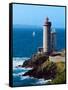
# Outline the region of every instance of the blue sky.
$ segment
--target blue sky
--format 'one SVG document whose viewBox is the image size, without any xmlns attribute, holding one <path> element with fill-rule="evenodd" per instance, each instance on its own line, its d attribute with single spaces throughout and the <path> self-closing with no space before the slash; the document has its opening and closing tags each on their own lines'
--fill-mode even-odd
<svg viewBox="0 0 68 90">
<path fill-rule="evenodd" d="M 45 6 L 41 6 L 31 5 L 17 4 L 13 4 L 13 25 L 19 25 L 17 24 L 22 25 L 32 25 L 39 26 L 43 26 L 43 25 L 45 21 L 45 19 L 47 16 L 52 23 L 52 27 L 63 28 L 65 28 L 65 7 L 59 7 Z"/>
</svg>

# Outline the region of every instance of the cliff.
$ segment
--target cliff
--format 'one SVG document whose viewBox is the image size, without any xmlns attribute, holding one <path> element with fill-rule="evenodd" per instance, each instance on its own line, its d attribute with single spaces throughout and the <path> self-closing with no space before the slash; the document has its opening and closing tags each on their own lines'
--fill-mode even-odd
<svg viewBox="0 0 68 90">
<path fill-rule="evenodd" d="M 44 78 L 46 80 L 50 79 L 53 81 L 47 83 L 50 84 L 61 83 L 65 83 L 65 63 L 63 62 L 53 62 L 49 60 L 49 56 L 48 55 L 38 54 L 40 55 L 36 55 L 32 56 L 32 58 L 28 60 L 23 63 L 22 67 L 27 67 L 25 68 L 30 67 L 34 68 L 33 69 L 28 71 L 29 72 L 27 72 L 22 76 L 26 76 L 29 75 L 30 77 L 39 78 Z M 60 81 L 57 80 L 58 78 L 59 80 Z"/>
<path fill-rule="evenodd" d="M 31 57 L 32 58 L 28 60 L 23 63 L 22 67 L 31 67 L 36 68 L 46 61 L 47 61 L 48 57 L 49 59 L 48 55 L 44 55 L 40 54 L 38 55 L 34 55 Z"/>
</svg>

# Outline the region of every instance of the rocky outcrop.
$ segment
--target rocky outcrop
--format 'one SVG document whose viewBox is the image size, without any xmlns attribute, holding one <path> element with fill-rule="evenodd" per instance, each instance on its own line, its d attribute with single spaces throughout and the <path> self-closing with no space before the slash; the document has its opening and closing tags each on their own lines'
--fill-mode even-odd
<svg viewBox="0 0 68 90">
<path fill-rule="evenodd" d="M 30 70 L 23 75 L 26 76 L 28 75 L 32 77 L 38 78 L 51 79 L 55 77 L 56 73 L 56 64 L 55 63 L 51 63 L 51 62 L 47 60 L 48 61 L 46 61 L 42 64 L 36 68 L 34 68 L 31 70 Z M 46 63 L 46 64 L 45 65 L 45 63 Z"/>
<path fill-rule="evenodd" d="M 23 63 L 22 67 L 31 67 L 34 69 L 27 71 L 29 72 L 27 72 L 22 76 L 27 76 L 28 75 L 32 77 L 39 78 L 50 79 L 55 77 L 56 73 L 56 64 L 52 62 L 49 61 L 49 59 L 48 55 L 40 55 L 42 54 L 35 56 L 28 60 Z"/>
<path fill-rule="evenodd" d="M 53 82 L 57 82 L 55 80 L 57 80 L 58 82 L 56 83 L 58 83 L 60 82 L 56 79 L 59 75 L 63 75 L 61 74 L 65 69 L 65 63 L 63 62 L 53 62 L 49 60 L 49 56 L 48 55 L 38 54 L 40 55 L 36 55 L 32 56 L 32 58 L 28 60 L 23 63 L 22 67 L 27 67 L 25 68 L 30 67 L 32 67 L 32 69 L 25 73 L 23 76 L 25 76 L 29 75 L 30 77 L 39 78 L 44 78 L 46 80 L 51 79 Z M 61 76 L 63 80 L 60 80 L 62 84 L 63 83 L 65 82 L 64 79 L 65 81 L 64 77 Z M 52 84 L 50 81 L 48 84 Z M 53 84 L 54 84 L 55 83 L 53 83 Z M 54 81 L 53 81 L 53 80 L 54 80 Z"/>
<path fill-rule="evenodd" d="M 40 55 L 36 55 L 32 56 L 32 58 L 28 60 L 23 63 L 22 67 L 31 67 L 36 68 L 46 61 L 49 57 L 47 56 L 49 55 L 44 55 L 38 54 Z"/>
</svg>

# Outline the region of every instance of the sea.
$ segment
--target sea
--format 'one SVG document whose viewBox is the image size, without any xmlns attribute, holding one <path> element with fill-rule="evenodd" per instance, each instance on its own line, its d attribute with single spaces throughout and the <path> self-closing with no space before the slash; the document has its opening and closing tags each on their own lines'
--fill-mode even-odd
<svg viewBox="0 0 68 90">
<path fill-rule="evenodd" d="M 13 51 L 12 49 L 13 53 L 13 85 L 14 87 L 21 86 L 28 86 L 37 85 L 41 85 L 45 84 L 50 80 L 44 80 L 43 78 L 39 79 L 32 77 L 27 76 L 23 76 L 23 74 L 27 72 L 27 71 L 33 69 L 31 68 L 27 68 L 17 67 L 18 65 L 22 65 L 24 61 L 29 60 L 27 59 L 31 58 L 32 55 L 37 53 L 38 49 L 38 48 L 43 46 L 43 28 L 41 27 L 33 27 L 35 26 L 31 27 L 27 27 L 21 26 L 21 27 L 19 26 L 15 27 L 14 25 L 12 34 L 13 40 L 13 45 L 12 47 Z M 55 28 L 56 34 L 56 50 L 58 51 L 62 51 L 60 50 L 65 49 L 65 29 L 61 28 Z"/>
</svg>

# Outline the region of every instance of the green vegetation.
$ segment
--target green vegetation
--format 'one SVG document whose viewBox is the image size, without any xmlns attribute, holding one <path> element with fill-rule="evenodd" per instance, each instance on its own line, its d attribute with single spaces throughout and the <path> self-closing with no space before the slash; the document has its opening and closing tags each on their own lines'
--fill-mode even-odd
<svg viewBox="0 0 68 90">
<path fill-rule="evenodd" d="M 50 82 L 48 83 L 53 84 L 62 84 L 66 83 L 65 68 L 65 63 L 63 62 L 57 62 L 56 64 L 57 68 L 56 75 L 54 79 Z"/>
<path fill-rule="evenodd" d="M 66 83 L 66 82 L 65 78 L 66 80 L 65 75 L 65 71 L 63 71 L 63 73 L 62 71 L 59 75 L 58 72 L 54 80 L 52 80 L 51 84 L 62 84 Z"/>
</svg>

